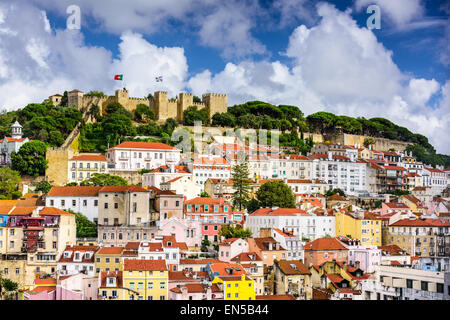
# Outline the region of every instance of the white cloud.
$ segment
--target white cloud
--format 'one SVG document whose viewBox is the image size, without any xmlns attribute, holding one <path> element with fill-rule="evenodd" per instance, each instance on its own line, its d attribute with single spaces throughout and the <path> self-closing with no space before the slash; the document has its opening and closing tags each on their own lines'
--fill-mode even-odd
<svg viewBox="0 0 450 320">
<path fill-rule="evenodd" d="M 373 33 L 365 28 L 359 28 L 348 12 L 342 12 L 327 4 L 320 4 L 317 8 L 322 19 L 318 25 L 310 28 L 299 26 L 291 35 L 286 53 L 294 62 L 291 69 L 279 62 L 253 62 L 247 61 L 236 64 L 228 63 L 224 70 L 214 75 L 206 71 L 190 79 L 189 86 L 196 93 L 208 91 L 228 92 L 230 105 L 248 100 L 264 100 L 276 104 L 294 104 L 307 114 L 323 110 L 351 116 L 384 117 L 415 132 L 426 135 L 439 152 L 450 153 L 450 137 L 445 134 L 449 126 L 449 94 L 450 83 L 442 88 L 442 95 L 447 98 L 441 100 L 437 109 L 433 109 L 427 104 L 431 96 L 441 90 L 436 80 L 415 79 L 401 72 L 392 60 L 392 53 L 379 43 Z"/>
<path fill-rule="evenodd" d="M 417 18 L 421 18 L 423 15 L 425 10 L 420 0 L 356 0 L 355 6 L 358 11 L 364 10 L 364 13 L 368 6 L 374 4 L 378 5 L 381 9 L 381 14 L 382 24 L 383 26 L 383 19 L 386 15 L 397 27 L 402 27 Z"/>
</svg>

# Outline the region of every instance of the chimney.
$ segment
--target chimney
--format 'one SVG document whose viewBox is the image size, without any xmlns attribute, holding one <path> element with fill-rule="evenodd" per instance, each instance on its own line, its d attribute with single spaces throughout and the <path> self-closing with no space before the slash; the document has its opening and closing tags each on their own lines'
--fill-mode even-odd
<svg viewBox="0 0 450 320">
<path fill-rule="evenodd" d="M 389 203 L 390 201 L 390 196 L 391 195 L 387 194 L 385 196 L 385 203 Z"/>
</svg>

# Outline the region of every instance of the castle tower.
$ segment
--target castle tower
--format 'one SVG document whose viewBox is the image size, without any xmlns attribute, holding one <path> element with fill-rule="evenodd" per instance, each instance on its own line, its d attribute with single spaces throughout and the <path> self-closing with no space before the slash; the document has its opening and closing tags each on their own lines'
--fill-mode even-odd
<svg viewBox="0 0 450 320">
<path fill-rule="evenodd" d="M 156 91 L 154 94 L 155 107 L 156 115 L 157 120 L 166 120 L 168 117 L 168 92 L 164 91 Z"/>
<path fill-rule="evenodd" d="M 78 109 L 82 109 L 83 105 L 83 96 L 84 96 L 83 92 L 75 89 L 75 90 L 68 92 L 68 106 L 70 107 L 74 106 Z"/>
<path fill-rule="evenodd" d="M 62 98 L 63 96 L 59 94 L 57 94 L 50 96 L 49 99 L 52 103 L 55 106 L 59 106 L 61 104 Z"/>
<path fill-rule="evenodd" d="M 17 122 L 19 121 L 15 121 L 15 122 L 11 127 L 11 138 L 16 139 L 21 139 L 22 137 L 22 126 Z"/>
<path fill-rule="evenodd" d="M 190 93 L 180 93 L 179 95 L 177 107 L 177 116 L 176 120 L 181 123 L 183 120 L 183 114 L 184 112 L 188 107 L 193 105 L 193 95 Z"/>
<path fill-rule="evenodd" d="M 209 110 L 210 112 L 210 118 L 212 118 L 215 113 L 222 113 L 227 112 L 228 105 L 227 104 L 227 94 L 209 93 L 202 95 L 202 100 L 203 102 Z"/>
<path fill-rule="evenodd" d="M 128 104 L 129 98 L 129 94 L 126 88 L 121 89 L 117 90 L 115 92 L 116 101 L 126 108 L 126 107 Z"/>
</svg>

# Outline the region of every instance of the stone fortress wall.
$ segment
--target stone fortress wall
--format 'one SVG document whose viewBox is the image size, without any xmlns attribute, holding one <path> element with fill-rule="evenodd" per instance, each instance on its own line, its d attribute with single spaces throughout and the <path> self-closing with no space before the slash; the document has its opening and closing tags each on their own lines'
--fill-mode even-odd
<svg viewBox="0 0 450 320">
<path fill-rule="evenodd" d="M 202 95 L 202 102 L 193 102 L 193 94 L 181 92 L 176 99 L 168 99 L 168 92 L 164 91 L 156 91 L 153 96 L 153 100 L 142 98 L 129 97 L 129 91 L 125 88 L 114 91 L 116 95 L 107 97 L 84 96 L 83 92 L 76 90 L 68 92 L 68 105 L 75 106 L 81 110 L 86 110 L 93 105 L 98 105 L 103 115 L 108 104 L 112 102 L 119 102 L 123 107 L 129 111 L 134 111 L 139 104 L 143 104 L 149 106 L 154 113 L 158 122 L 163 122 L 169 118 L 173 118 L 180 122 L 183 122 L 183 112 L 190 106 L 197 106 L 199 109 L 208 108 L 211 118 L 216 113 L 223 113 L 227 111 L 228 105 L 226 94 L 208 93 Z M 60 95 L 55 95 L 50 97 L 54 104 L 58 104 L 55 97 L 60 97 Z"/>
</svg>

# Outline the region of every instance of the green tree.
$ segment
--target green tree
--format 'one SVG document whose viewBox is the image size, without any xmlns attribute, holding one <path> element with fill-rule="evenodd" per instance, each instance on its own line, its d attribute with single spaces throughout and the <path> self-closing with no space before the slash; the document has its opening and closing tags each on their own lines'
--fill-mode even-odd
<svg viewBox="0 0 450 320">
<path fill-rule="evenodd" d="M 162 130 L 169 135 L 169 137 L 171 136 L 176 127 L 178 127 L 178 122 L 173 118 L 168 118 L 165 122 L 163 126 L 162 125 Z"/>
<path fill-rule="evenodd" d="M 0 300 L 16 300 L 17 298 L 18 283 L 15 282 L 7 278 L 3 278 L 0 271 Z"/>
<path fill-rule="evenodd" d="M 156 119 L 155 114 L 150 108 L 150 107 L 144 104 L 138 104 L 136 107 L 136 108 L 133 113 L 134 113 L 134 120 L 139 122 L 143 121 L 147 122 L 149 120 L 154 120 Z"/>
<path fill-rule="evenodd" d="M 335 189 L 329 190 L 328 189 L 325 193 L 326 198 L 327 197 L 337 194 L 343 197 L 346 197 L 345 193 L 342 189 L 336 188 Z"/>
<path fill-rule="evenodd" d="M 233 195 L 233 206 L 242 210 L 246 205 L 249 200 L 250 188 L 249 170 L 248 168 L 247 161 L 244 161 L 238 164 L 237 164 L 232 167 L 232 173 L 233 187 L 235 191 Z"/>
<path fill-rule="evenodd" d="M 363 142 L 364 147 L 369 148 L 369 146 L 374 144 L 375 142 L 373 138 L 371 137 L 367 137 L 366 139 L 365 137 L 364 144 Z"/>
<path fill-rule="evenodd" d="M 18 186 L 21 181 L 20 173 L 9 168 L 0 168 L 0 199 L 5 200 L 11 200 L 19 198 L 21 196 L 21 192 L 18 190 Z"/>
<path fill-rule="evenodd" d="M 193 102 L 197 103 L 201 103 L 202 102 L 200 98 L 199 97 L 194 95 L 193 98 Z"/>
<path fill-rule="evenodd" d="M 94 173 L 90 179 L 85 180 L 80 183 L 80 186 L 128 186 L 128 181 L 121 177 L 108 174 L 104 174 Z"/>
<path fill-rule="evenodd" d="M 200 193 L 200 197 L 210 197 L 210 195 L 206 192 L 204 191 Z"/>
<path fill-rule="evenodd" d="M 260 187 L 256 193 L 257 204 L 259 208 L 265 207 L 295 208 L 295 196 L 292 191 L 290 187 L 282 181 L 268 181 Z"/>
<path fill-rule="evenodd" d="M 75 214 L 76 222 L 76 235 L 77 237 L 88 238 L 97 237 L 97 226 L 94 222 L 90 221 L 87 217 L 80 213 L 73 213 Z"/>
<path fill-rule="evenodd" d="M 45 157 L 47 148 L 47 146 L 44 142 L 38 141 L 29 141 L 21 146 L 21 147 L 17 153 L 13 151 L 11 156 L 12 166 L 13 169 L 19 172 L 23 175 L 37 176 L 45 174 L 45 170 L 47 167 L 47 161 Z"/>
<path fill-rule="evenodd" d="M 207 248 L 208 247 L 212 244 L 211 243 L 208 239 L 203 239 L 201 243 L 201 250 L 202 252 L 206 252 L 208 251 Z"/>
<path fill-rule="evenodd" d="M 185 125 L 193 126 L 196 120 L 197 121 L 201 121 L 203 125 L 209 125 L 210 121 L 209 115 L 209 111 L 207 108 L 203 108 L 199 110 L 197 106 L 190 106 L 184 111 L 183 116 L 183 120 Z"/>
<path fill-rule="evenodd" d="M 249 228 L 243 229 L 242 225 L 238 224 L 234 226 L 225 224 L 226 225 L 222 225 L 222 226 L 218 233 L 219 237 L 222 237 L 227 239 L 232 238 L 248 238 L 252 236 L 252 232 Z"/>
<path fill-rule="evenodd" d="M 40 181 L 36 186 L 35 191 L 42 191 L 43 194 L 46 194 L 51 190 L 52 186 L 49 182 L 45 181 Z"/>
</svg>

